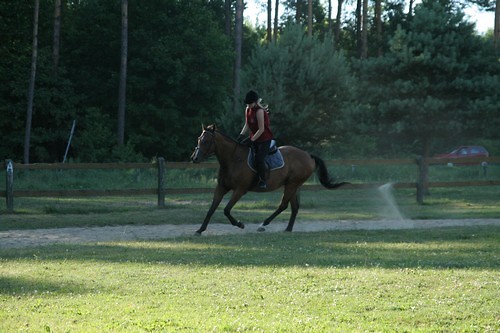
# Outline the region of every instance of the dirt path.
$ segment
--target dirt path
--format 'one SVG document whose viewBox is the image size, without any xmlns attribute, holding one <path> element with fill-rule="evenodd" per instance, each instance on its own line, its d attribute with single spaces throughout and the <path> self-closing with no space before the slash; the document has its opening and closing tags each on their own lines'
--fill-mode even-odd
<svg viewBox="0 0 500 333">
<path fill-rule="evenodd" d="M 120 226 L 77 228 L 41 229 L 31 230 L 12 230 L 0 232 L 0 248 L 18 248 L 40 246 L 58 243 L 65 243 L 70 244 L 136 240 L 140 241 L 165 239 L 193 235 L 200 225 L 166 225 Z M 414 229 L 445 227 L 489 225 L 500 226 L 500 219 L 463 219 L 461 220 L 354 220 L 329 221 L 301 221 L 295 225 L 294 232 L 310 232 L 330 230 L 372 230 L 395 229 Z M 202 235 L 206 236 L 215 235 L 257 233 L 258 224 L 247 224 L 244 230 L 233 227 L 228 224 L 214 223 L 209 225 L 207 231 Z M 282 232 L 286 226 L 285 222 L 277 222 L 268 226 L 266 232 Z"/>
</svg>

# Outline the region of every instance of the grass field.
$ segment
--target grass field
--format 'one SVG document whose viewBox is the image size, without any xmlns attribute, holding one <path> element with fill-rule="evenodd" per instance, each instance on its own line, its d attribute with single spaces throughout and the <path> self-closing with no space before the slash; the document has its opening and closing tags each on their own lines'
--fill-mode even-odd
<svg viewBox="0 0 500 333">
<path fill-rule="evenodd" d="M 135 224 L 201 224 L 210 204 L 212 195 L 208 193 L 196 195 L 179 195 L 167 197 L 165 209 L 158 209 L 155 196 L 131 197 L 54 198 L 16 198 L 15 214 L 6 214 L 5 202 L 0 203 L 0 230 L 79 226 L 93 226 Z M 485 187 L 451 188 L 437 188 L 431 190 L 431 195 L 426 197 L 424 205 L 416 204 L 415 190 L 403 189 L 393 191 L 398 207 L 404 216 L 411 219 L 451 219 L 474 218 L 500 218 L 500 206 L 498 202 L 500 186 Z M 312 220 L 343 220 L 391 218 L 386 203 L 377 190 L 341 190 L 333 191 L 301 191 L 301 208 L 296 222 Z M 249 193 L 233 209 L 234 216 L 243 222 L 260 223 L 276 209 L 281 196 L 280 191 L 266 194 Z M 212 218 L 213 222 L 228 222 L 222 211 L 226 198 Z M 278 216 L 277 221 L 287 221 L 289 216 L 289 209 Z"/>
<path fill-rule="evenodd" d="M 93 243 L 0 250 L 0 332 L 498 332 L 500 328 L 500 227 L 470 227 L 421 230 L 256 234 L 169 239 L 162 241 Z M 211 201 L 211 194 L 168 196 L 165 208 L 158 209 L 155 196 L 131 197 L 60 198 L 15 198 L 15 214 L 7 214 L 4 202 L 0 203 L 0 230 L 132 224 L 200 224 Z M 434 188 L 423 205 L 417 205 L 414 190 L 393 190 L 397 205 L 404 216 L 413 219 L 500 218 L 500 186 L 460 188 Z M 377 190 L 301 191 L 301 207 L 297 222 L 392 218 L 385 201 Z M 78 188 L 106 188 L 125 176 L 113 172 L 108 174 L 92 173 L 92 179 L 77 172 L 72 179 L 57 173 L 21 174 L 18 184 L 31 189 Z M 277 207 L 281 194 L 277 192 L 266 194 L 249 194 L 234 207 L 233 214 L 244 222 L 260 222 Z M 207 170 L 195 175 L 178 175 L 178 187 L 214 186 L 214 180 Z M 155 187 L 149 172 L 126 172 L 125 188 Z M 356 169 L 352 177 L 361 181 L 403 181 L 406 171 L 368 176 L 364 170 Z M 214 215 L 212 222 L 227 222 L 221 207 Z M 290 214 L 286 211 L 277 220 L 287 220 Z M 483 177 L 476 169 L 468 177 Z M 449 175 L 449 169 L 438 171 Z M 451 172 L 466 172 L 457 168 Z"/>
<path fill-rule="evenodd" d="M 14 178 L 15 188 L 21 190 L 47 190 L 70 189 L 118 189 L 157 188 L 157 169 L 129 169 L 61 170 L 24 170 L 20 169 L 14 171 Z M 337 177 L 343 181 L 347 181 L 355 183 L 413 182 L 417 181 L 417 170 L 416 165 L 404 165 L 335 165 L 328 168 L 331 175 Z M 429 167 L 429 181 L 491 180 L 500 180 L 500 165 L 489 165 L 486 171 L 479 165 L 452 167 L 441 165 L 434 165 Z M 167 162 L 165 183 L 167 188 L 182 188 L 205 187 L 212 188 L 216 185 L 217 169 L 209 168 L 183 169 L 170 169 Z M 5 170 L 0 170 L 0 189 L 5 189 Z M 307 183 L 317 183 L 314 175 Z"/>
<path fill-rule="evenodd" d="M 14 214 L 7 214 L 5 199 L 0 202 L 0 230 L 76 226 L 90 226 L 128 224 L 172 224 L 201 223 L 211 200 L 211 194 L 194 195 L 175 195 L 167 196 L 165 209 L 157 209 L 155 196 L 129 197 L 53 198 L 14 198 Z M 425 205 L 416 204 L 415 189 L 397 189 L 393 193 L 403 216 L 413 219 L 500 218 L 499 186 L 488 187 L 432 188 L 431 195 L 425 197 Z M 15 189 L 47 190 L 68 189 L 125 189 L 156 188 L 156 169 L 132 170 L 15 170 Z M 326 220 L 375 219 L 387 217 L 386 204 L 378 191 L 373 190 L 302 191 L 298 223 L 302 220 Z M 344 180 L 356 183 L 410 182 L 416 179 L 416 165 L 376 166 L 330 166 L 330 173 Z M 235 206 L 234 215 L 244 222 L 261 222 L 278 206 L 281 192 L 265 194 L 248 194 Z M 500 180 L 500 165 L 490 165 L 485 176 L 482 166 L 457 167 L 435 166 L 430 167 L 430 181 Z M 170 188 L 215 187 L 216 169 L 169 169 L 167 173 L 166 186 Z M 214 217 L 213 221 L 226 221 L 219 208 Z M 288 220 L 288 211 L 278 218 Z M 5 179 L 5 171 L 1 170 L 0 179 Z M 308 183 L 318 183 L 313 176 Z"/>
<path fill-rule="evenodd" d="M 500 227 L 473 227 L 402 231 L 362 231 L 278 234 L 252 234 L 235 236 L 188 238 L 160 241 L 47 246 L 40 248 L 0 250 L 0 331 L 5 332 L 352 332 L 499 332 L 500 273 Z"/>
</svg>

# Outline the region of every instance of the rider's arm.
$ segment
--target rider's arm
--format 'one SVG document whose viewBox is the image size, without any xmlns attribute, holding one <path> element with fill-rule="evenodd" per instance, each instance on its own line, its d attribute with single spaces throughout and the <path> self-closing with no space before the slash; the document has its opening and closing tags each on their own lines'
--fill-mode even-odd
<svg viewBox="0 0 500 333">
<path fill-rule="evenodd" d="M 241 131 L 240 130 L 240 135 L 243 136 L 249 131 L 249 128 L 246 122 L 245 123 L 245 124 Z"/>
</svg>

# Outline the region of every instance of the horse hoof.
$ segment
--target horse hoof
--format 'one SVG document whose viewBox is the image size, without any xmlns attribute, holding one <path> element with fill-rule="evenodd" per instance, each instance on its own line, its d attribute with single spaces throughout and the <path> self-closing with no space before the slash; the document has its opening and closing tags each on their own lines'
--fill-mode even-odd
<svg viewBox="0 0 500 333">
<path fill-rule="evenodd" d="M 266 231 L 265 227 L 262 227 L 262 226 L 257 229 L 258 232 L 262 232 Z"/>
<path fill-rule="evenodd" d="M 243 223 L 239 222 L 237 226 L 241 229 L 244 229 L 245 227 L 245 225 Z"/>
<path fill-rule="evenodd" d="M 199 231 L 196 231 L 194 234 L 194 236 L 199 237 L 203 234 Z"/>
</svg>

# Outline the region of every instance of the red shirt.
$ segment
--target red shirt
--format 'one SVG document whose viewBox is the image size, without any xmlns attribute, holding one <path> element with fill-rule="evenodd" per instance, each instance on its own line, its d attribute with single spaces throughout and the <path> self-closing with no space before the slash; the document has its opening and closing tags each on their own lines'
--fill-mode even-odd
<svg viewBox="0 0 500 333">
<path fill-rule="evenodd" d="M 257 115 L 257 111 L 262 108 L 258 106 L 253 107 L 255 108 L 247 108 L 245 114 L 246 112 L 246 122 L 251 132 L 250 137 L 252 138 L 259 128 L 258 124 Z M 270 119 L 267 111 L 263 109 L 264 115 L 264 131 L 260 137 L 255 141 L 258 142 L 267 141 L 273 139 L 273 134 L 270 128 Z"/>
</svg>

